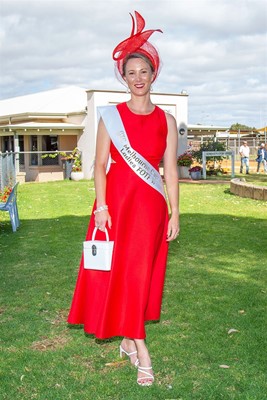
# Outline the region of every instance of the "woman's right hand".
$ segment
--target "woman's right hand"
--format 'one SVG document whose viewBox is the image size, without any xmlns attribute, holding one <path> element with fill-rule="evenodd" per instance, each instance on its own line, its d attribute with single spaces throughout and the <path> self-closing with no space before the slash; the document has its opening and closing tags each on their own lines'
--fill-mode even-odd
<svg viewBox="0 0 267 400">
<path fill-rule="evenodd" d="M 95 214 L 95 225 L 99 230 L 104 231 L 106 227 L 106 223 L 107 224 L 110 229 L 112 226 L 112 222 L 111 217 L 108 211 L 106 210 L 104 210 Z"/>
</svg>

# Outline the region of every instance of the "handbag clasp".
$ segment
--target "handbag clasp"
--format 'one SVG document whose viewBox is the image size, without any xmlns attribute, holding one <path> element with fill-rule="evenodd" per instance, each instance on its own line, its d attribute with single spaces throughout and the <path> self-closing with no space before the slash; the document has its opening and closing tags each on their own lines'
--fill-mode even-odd
<svg viewBox="0 0 267 400">
<path fill-rule="evenodd" d="M 97 247 L 94 245 L 92 245 L 92 255 L 95 256 L 97 255 Z"/>
</svg>

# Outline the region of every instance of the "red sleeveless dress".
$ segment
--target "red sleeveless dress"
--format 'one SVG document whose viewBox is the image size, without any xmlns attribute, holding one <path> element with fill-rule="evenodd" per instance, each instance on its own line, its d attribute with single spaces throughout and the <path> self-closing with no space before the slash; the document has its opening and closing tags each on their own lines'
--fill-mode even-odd
<svg viewBox="0 0 267 400">
<path fill-rule="evenodd" d="M 115 336 L 124 336 L 137 339 L 145 339 L 145 321 L 152 320 L 159 320 L 161 307 L 168 248 L 167 236 L 168 216 L 167 204 L 162 195 L 136 175 L 126 163 L 111 142 L 111 155 L 113 162 L 107 175 L 107 190 L 106 199 L 112 220 L 112 227 L 109 231 L 110 240 L 115 240 L 111 272 L 87 270 L 83 269 L 83 256 L 81 259 L 80 268 L 72 303 L 68 319 L 69 324 L 83 324 L 85 332 L 92 334 L 101 339 L 109 338 Z M 140 115 L 132 113 L 125 102 L 117 106 L 132 147 L 144 157 L 157 169 L 166 148 L 167 130 L 166 115 L 157 105 L 150 115 Z M 95 225 L 93 216 L 89 223 L 86 240 L 90 240 Z M 99 231 L 96 239 L 105 239 L 104 233 Z"/>
</svg>

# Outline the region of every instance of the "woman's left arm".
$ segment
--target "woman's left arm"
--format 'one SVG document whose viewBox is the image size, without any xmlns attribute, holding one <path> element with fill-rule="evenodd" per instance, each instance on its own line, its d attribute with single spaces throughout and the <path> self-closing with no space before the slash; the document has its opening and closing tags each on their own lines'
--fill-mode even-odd
<svg viewBox="0 0 267 400">
<path fill-rule="evenodd" d="M 164 175 L 171 214 L 168 225 L 167 241 L 171 241 L 175 239 L 179 233 L 180 229 L 179 220 L 179 187 L 177 167 L 177 158 L 178 138 L 178 134 L 176 122 L 175 118 L 170 114 L 166 113 L 168 129 L 167 142 L 167 146 L 165 151 L 163 160 L 164 164 Z"/>
</svg>

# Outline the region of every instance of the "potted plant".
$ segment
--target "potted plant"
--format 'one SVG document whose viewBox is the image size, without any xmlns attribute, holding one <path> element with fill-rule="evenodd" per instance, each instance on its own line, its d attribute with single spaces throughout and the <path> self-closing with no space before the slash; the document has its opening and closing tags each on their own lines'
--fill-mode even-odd
<svg viewBox="0 0 267 400">
<path fill-rule="evenodd" d="M 189 152 L 184 152 L 184 153 L 178 156 L 177 160 L 178 170 L 178 174 L 179 178 L 189 178 L 189 168 L 192 164 L 193 162 L 193 158 L 191 153 Z"/>
<path fill-rule="evenodd" d="M 197 180 L 201 179 L 201 177 L 202 167 L 198 165 L 194 166 L 189 169 L 189 174 L 190 172 L 191 177 L 193 180 Z"/>
<path fill-rule="evenodd" d="M 72 156 L 73 161 L 71 173 L 70 175 L 72 180 L 78 181 L 79 180 L 83 179 L 84 175 L 82 171 L 82 164 L 81 153 L 78 148 L 75 148 L 71 154 L 69 155 Z"/>
<path fill-rule="evenodd" d="M 83 179 L 84 175 L 82 171 L 82 164 L 81 153 L 77 146 L 76 148 L 73 149 L 71 153 L 62 152 L 60 151 L 56 151 L 55 153 L 51 153 L 42 155 L 43 159 L 48 157 L 53 159 L 54 158 L 58 157 L 59 155 L 62 156 L 61 160 L 65 162 L 65 178 L 69 179 L 78 180 Z"/>
</svg>

